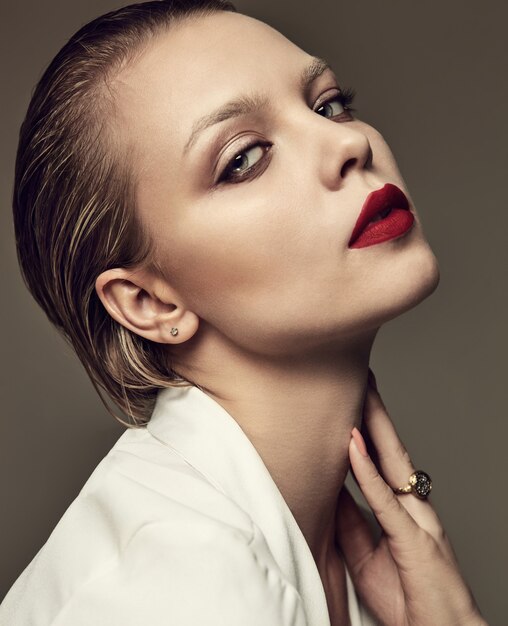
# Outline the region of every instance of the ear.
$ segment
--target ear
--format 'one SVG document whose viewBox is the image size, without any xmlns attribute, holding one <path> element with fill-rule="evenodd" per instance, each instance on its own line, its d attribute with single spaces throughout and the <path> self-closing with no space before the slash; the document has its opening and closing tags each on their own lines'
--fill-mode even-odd
<svg viewBox="0 0 508 626">
<path fill-rule="evenodd" d="M 117 322 L 137 334 L 157 343 L 176 344 L 185 342 L 195 334 L 199 325 L 199 317 L 184 306 L 178 294 L 161 278 L 147 271 L 136 269 L 114 268 L 104 272 L 96 279 L 95 288 L 100 299 L 107 311 Z"/>
</svg>

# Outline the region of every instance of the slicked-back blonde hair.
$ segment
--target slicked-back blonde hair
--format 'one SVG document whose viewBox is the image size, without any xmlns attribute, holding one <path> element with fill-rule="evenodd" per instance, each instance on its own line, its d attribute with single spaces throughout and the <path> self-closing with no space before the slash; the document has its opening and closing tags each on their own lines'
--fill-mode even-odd
<svg viewBox="0 0 508 626">
<path fill-rule="evenodd" d="M 151 242 L 135 215 L 136 173 L 132 170 L 128 147 L 114 137 L 115 97 L 109 86 L 122 68 L 134 60 L 155 37 L 179 20 L 222 10 L 237 11 L 230 2 L 218 0 L 160 0 L 126 6 L 94 19 L 75 33 L 51 61 L 34 89 L 20 132 L 15 168 L 13 207 L 17 252 L 23 278 L 33 296 L 51 321 L 74 349 L 108 410 L 125 426 L 141 426 L 149 421 L 158 389 L 170 386 L 190 384 L 171 369 L 166 346 L 149 341 L 120 325 L 106 311 L 95 290 L 95 281 L 103 271 L 115 267 L 145 266 L 157 270 Z M 105 393 L 128 415 L 128 422 L 111 411 L 101 392 Z"/>
</svg>

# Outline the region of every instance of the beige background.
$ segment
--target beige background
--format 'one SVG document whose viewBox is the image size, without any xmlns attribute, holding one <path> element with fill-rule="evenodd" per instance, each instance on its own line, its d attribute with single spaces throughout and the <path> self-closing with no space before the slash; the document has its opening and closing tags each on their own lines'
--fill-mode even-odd
<svg viewBox="0 0 508 626">
<path fill-rule="evenodd" d="M 369 0 L 286 2 L 237 0 L 238 9 L 268 22 L 302 47 L 331 61 L 341 83 L 356 88 L 358 115 L 379 129 L 392 147 L 441 268 L 441 282 L 436 292 L 418 307 L 383 328 L 373 350 L 373 364 L 383 397 L 416 465 L 429 472 L 434 480 L 433 499 L 452 540 L 464 571 L 489 624 L 505 624 L 508 614 L 506 586 L 507 541 L 506 456 L 507 427 L 506 392 L 506 240 L 508 232 L 506 185 L 508 167 L 506 3 L 502 0 L 466 1 Z M 122 4 L 111 1 L 32 1 L 2 5 L 2 81 L 1 204 L 0 223 L 2 275 L 0 469 L 1 491 L 0 599 L 35 554 L 91 472 L 123 430 L 104 410 L 78 361 L 53 330 L 22 284 L 15 259 L 10 203 L 16 137 L 32 89 L 41 72 L 69 36 L 86 21 Z"/>
</svg>

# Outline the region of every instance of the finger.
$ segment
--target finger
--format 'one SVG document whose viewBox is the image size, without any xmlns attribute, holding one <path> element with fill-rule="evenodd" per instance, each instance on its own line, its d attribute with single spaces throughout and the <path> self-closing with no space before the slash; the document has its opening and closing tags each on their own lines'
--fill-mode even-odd
<svg viewBox="0 0 508 626">
<path fill-rule="evenodd" d="M 364 418 L 363 427 L 367 431 L 370 442 L 377 454 L 378 464 L 382 474 L 388 484 L 394 487 L 402 486 L 413 472 L 415 468 L 405 447 L 402 443 L 390 418 L 387 410 L 378 391 L 369 385 L 364 406 Z"/>
<path fill-rule="evenodd" d="M 369 440 L 369 447 L 378 453 L 374 460 L 384 479 L 391 487 L 401 487 L 407 484 L 410 476 L 415 470 L 414 466 L 406 449 L 402 443 L 390 418 L 379 392 L 375 389 L 369 386 L 364 407 L 364 423 L 363 428 L 368 432 Z M 412 494 L 400 494 L 402 506 L 418 521 L 420 526 L 426 530 L 437 540 L 442 541 L 443 530 L 441 523 L 429 499 L 423 500 Z"/>
<path fill-rule="evenodd" d="M 417 523 L 404 507 L 400 503 L 397 497 L 381 476 L 372 460 L 368 455 L 363 439 L 359 431 L 354 427 L 349 447 L 350 462 L 358 484 L 366 500 L 384 531 L 389 539 L 400 544 L 410 546 L 414 544 L 415 538 L 421 530 Z"/>
<path fill-rule="evenodd" d="M 364 563 L 369 559 L 376 547 L 375 541 L 367 521 L 353 498 L 344 485 L 339 495 L 337 517 L 336 536 L 347 566 L 353 577 L 360 571 Z"/>
</svg>

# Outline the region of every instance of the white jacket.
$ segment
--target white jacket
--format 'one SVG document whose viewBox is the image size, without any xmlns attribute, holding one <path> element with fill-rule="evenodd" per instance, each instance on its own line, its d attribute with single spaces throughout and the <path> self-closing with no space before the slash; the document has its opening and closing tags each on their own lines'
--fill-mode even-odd
<svg viewBox="0 0 508 626">
<path fill-rule="evenodd" d="M 330 626 L 324 589 L 308 544 L 259 454 L 237 422 L 213 399 L 195 386 L 160 390 L 151 420 L 146 427 L 126 430 L 91 475 L 46 542 L 9 591 L 0 608 L 0 626 Z M 351 626 L 371 626 L 375 623 L 358 601 L 349 575 L 346 571 Z"/>
</svg>

